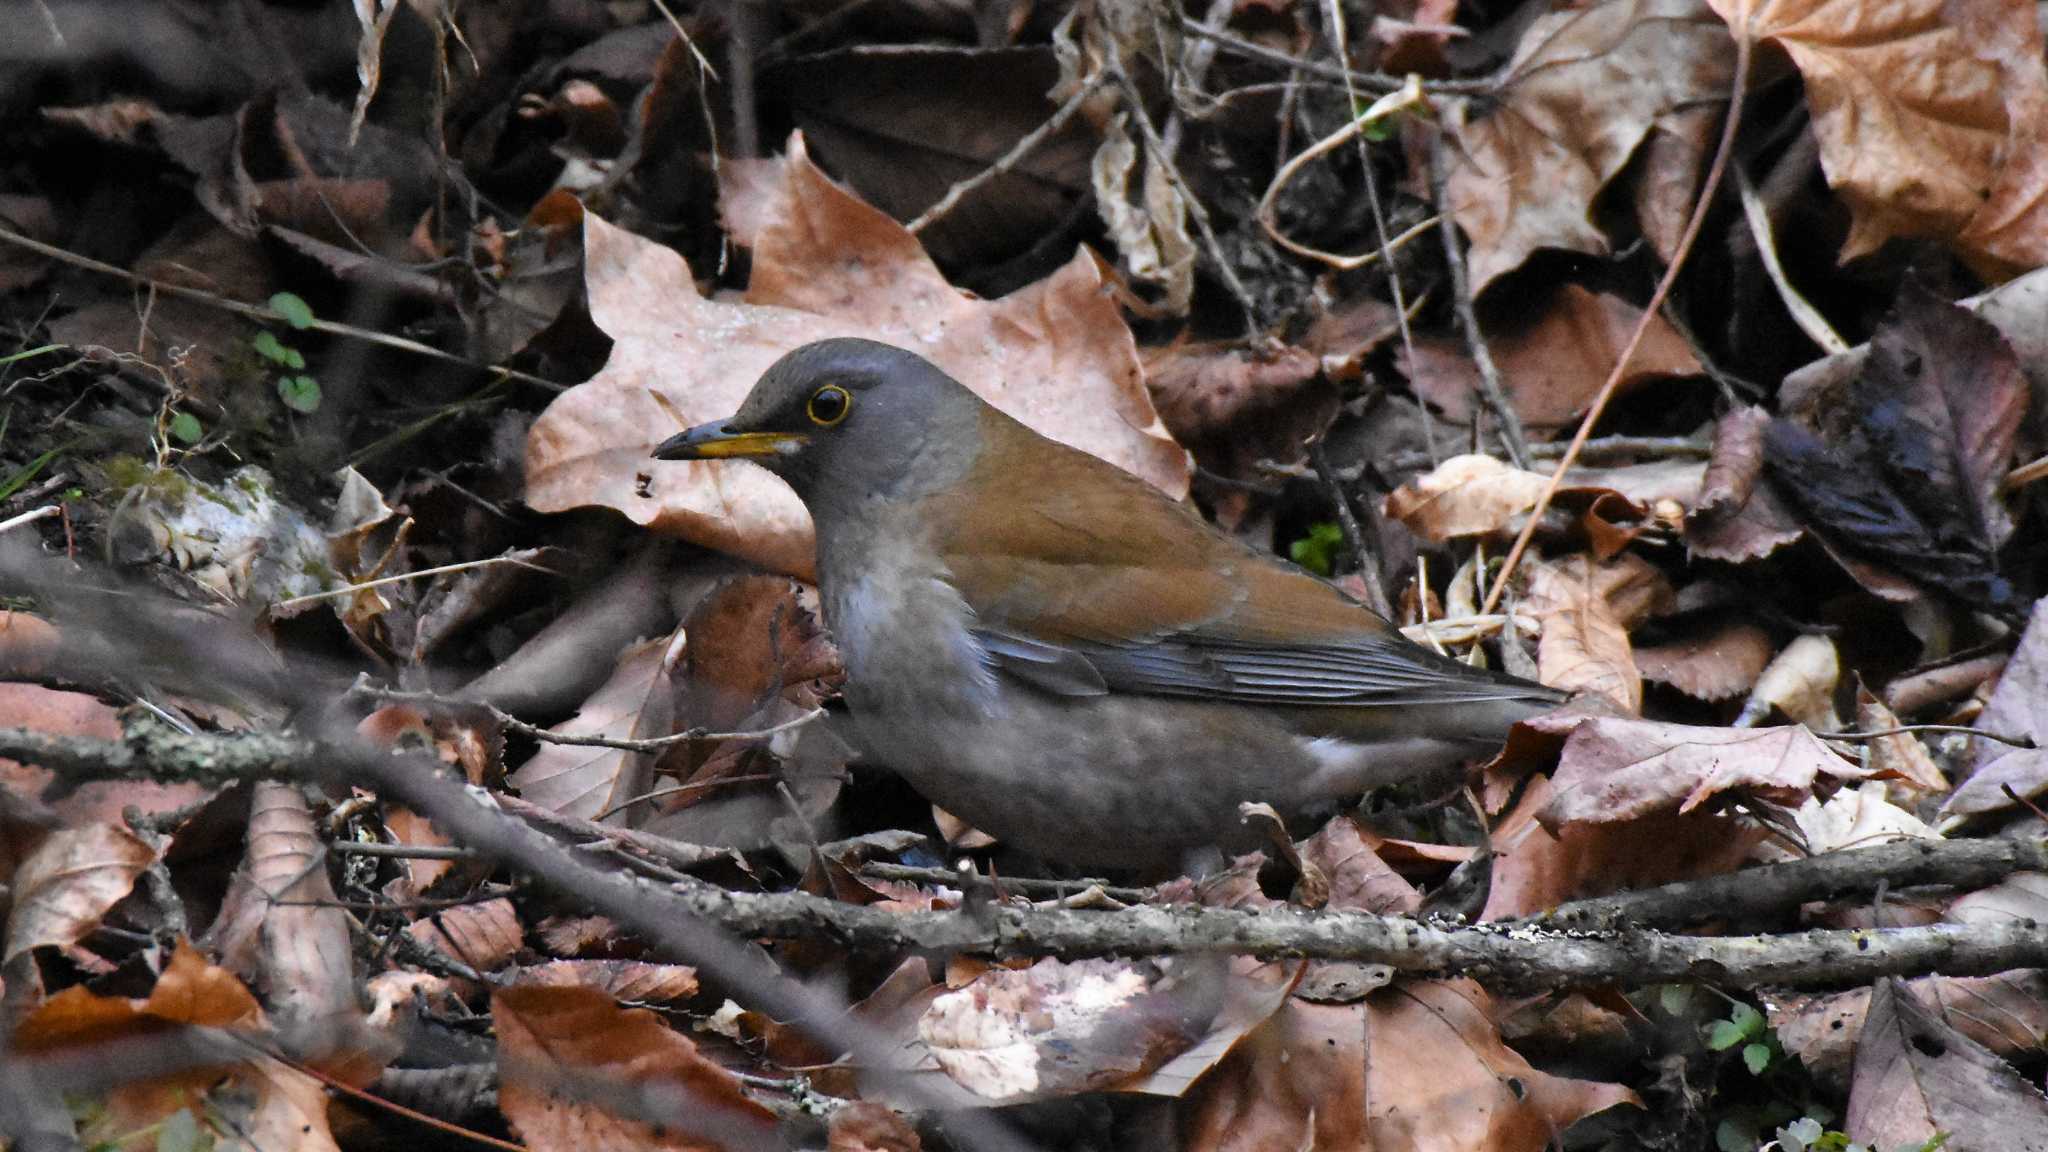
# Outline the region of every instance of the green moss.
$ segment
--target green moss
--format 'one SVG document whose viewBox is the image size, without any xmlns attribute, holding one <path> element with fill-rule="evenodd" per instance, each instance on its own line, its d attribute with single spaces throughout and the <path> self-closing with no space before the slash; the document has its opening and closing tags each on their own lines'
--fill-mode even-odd
<svg viewBox="0 0 2048 1152">
<path fill-rule="evenodd" d="M 135 492 L 142 496 L 157 500 L 171 507 L 181 506 L 195 486 L 185 476 L 173 469 L 156 467 L 132 455 L 120 454 L 109 458 L 104 465 L 109 490 L 120 495 Z"/>
</svg>

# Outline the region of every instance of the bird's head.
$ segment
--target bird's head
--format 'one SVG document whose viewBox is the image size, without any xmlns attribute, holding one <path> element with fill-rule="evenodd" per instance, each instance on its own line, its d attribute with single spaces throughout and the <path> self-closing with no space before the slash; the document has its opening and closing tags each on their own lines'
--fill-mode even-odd
<svg viewBox="0 0 2048 1152">
<path fill-rule="evenodd" d="M 843 498 L 911 496 L 952 481 L 977 449 L 983 401 L 923 357 L 890 345 L 858 338 L 834 338 L 799 347 L 772 364 L 732 416 L 693 427 L 659 444 L 652 456 L 665 460 L 750 460 L 782 477 L 814 510 Z"/>
</svg>

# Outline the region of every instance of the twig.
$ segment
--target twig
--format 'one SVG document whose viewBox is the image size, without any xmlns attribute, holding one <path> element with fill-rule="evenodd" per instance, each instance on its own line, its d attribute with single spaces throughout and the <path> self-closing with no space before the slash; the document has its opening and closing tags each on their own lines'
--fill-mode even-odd
<svg viewBox="0 0 2048 1152">
<path fill-rule="evenodd" d="M 1668 459 L 1705 460 L 1711 458 L 1711 444 L 1707 440 L 1688 437 L 1659 437 L 1613 436 L 1590 439 L 1584 446 L 1577 461 L 1582 466 Z M 1375 461 L 1382 474 L 1392 475 L 1428 469 L 1441 461 L 1432 461 L 1425 453 L 1413 451 Z M 1567 447 L 1566 443 L 1537 443 L 1528 446 L 1531 461 L 1552 461 L 1562 458 Z"/>
<path fill-rule="evenodd" d="M 287 318 L 269 307 L 247 304 L 198 289 L 156 280 L 31 239 L 6 228 L 0 228 L 0 240 L 77 267 L 115 277 L 148 290 L 188 299 L 266 323 L 285 323 Z M 513 379 L 561 393 L 568 386 L 510 368 L 483 364 L 410 339 L 315 318 L 306 325 L 310 330 L 354 339 L 448 363 L 506 379 Z"/>
<path fill-rule="evenodd" d="M 1104 880 L 1061 880 L 1032 877 L 1003 876 L 999 883 L 993 878 L 947 868 L 921 867 L 876 861 L 863 864 L 856 869 L 856 875 L 880 880 L 962 888 L 973 888 L 992 893 L 999 888 L 1037 899 L 1058 899 L 1092 887 L 1113 899 L 1130 904 L 1144 903 L 1156 899 L 1156 889 L 1115 886 Z"/>
<path fill-rule="evenodd" d="M 1355 72 L 1346 68 L 1298 58 L 1285 53 L 1204 25 L 1190 17 L 1182 16 L 1182 27 L 1188 34 L 1214 42 L 1235 55 L 1268 63 L 1299 73 L 1338 83 L 1350 82 L 1359 88 L 1378 94 L 1396 91 L 1405 83 L 1403 78 L 1381 73 Z M 1493 91 L 1498 85 L 1494 79 L 1480 80 L 1452 80 L 1423 82 L 1422 89 L 1433 94 L 1460 95 L 1476 95 Z"/>
<path fill-rule="evenodd" d="M 1917 838 L 1869 847 L 1850 849 L 1642 890 L 1570 902 L 1529 921 L 1559 928 L 1605 928 L 1624 924 L 1673 926 L 1705 919 L 1757 917 L 1785 912 L 1811 901 L 1869 894 L 1883 884 L 1895 889 L 1929 885 L 1972 889 L 2000 881 L 2015 872 L 2048 869 L 2048 840 L 1934 840 Z"/>
<path fill-rule="evenodd" d="M 350 692 L 361 697 L 389 703 L 415 704 L 427 707 L 451 710 L 482 709 L 507 730 L 541 742 L 571 746 L 599 747 L 638 753 L 654 752 L 679 743 L 766 739 L 814 722 L 826 715 L 825 708 L 816 708 L 790 720 L 763 729 L 727 732 L 715 732 L 694 728 L 663 737 L 642 739 L 617 739 L 599 736 L 558 733 L 530 724 L 486 702 L 447 697 L 432 693 L 399 691 L 375 687 L 360 676 Z"/>
<path fill-rule="evenodd" d="M 505 555 L 446 565 L 389 576 L 314 593 L 288 598 L 275 603 L 272 608 L 279 609 L 335 598 L 378 587 L 422 578 L 502 564 L 511 564 L 534 571 L 555 575 L 551 570 L 529 562 L 532 557 L 541 554 L 546 549 L 527 549 Z"/>
<path fill-rule="evenodd" d="M 1384 219 L 1380 219 L 1379 245 L 1369 252 L 1349 255 L 1328 252 L 1297 242 L 1280 230 L 1276 217 L 1278 196 L 1307 164 L 1361 137 L 1371 126 L 1403 110 L 1425 102 L 1418 84 L 1411 84 L 1396 92 L 1383 95 L 1365 110 L 1288 161 L 1274 175 L 1256 206 L 1255 218 L 1268 237 L 1287 251 L 1341 270 L 1352 270 L 1385 259 L 1393 246 L 1384 229 Z M 1370 192 L 1373 178 L 1369 158 L 1361 154 Z M 1403 241 L 1418 235 L 1428 227 L 1427 222 L 1403 234 Z M 1405 311 L 1397 295 L 1396 308 Z M 1372 196 L 1372 203 L 1377 206 L 1377 196 Z"/>
<path fill-rule="evenodd" d="M 1454 306 L 1479 378 L 1478 389 L 1483 401 L 1498 422 L 1499 436 L 1511 462 L 1518 468 L 1527 468 L 1530 447 L 1519 417 L 1504 388 L 1501 375 L 1477 318 L 1469 273 L 1457 229 L 1448 205 L 1448 173 L 1447 152 L 1440 133 L 1431 141 L 1430 158 L 1431 184 L 1442 227 L 1442 248 L 1452 277 Z"/>
<path fill-rule="evenodd" d="M 1124 95 L 1129 114 L 1139 127 L 1151 155 L 1155 157 L 1185 205 L 1190 219 L 1194 221 L 1209 255 L 1226 287 L 1242 310 L 1249 342 L 1254 346 L 1262 345 L 1266 338 L 1261 328 L 1256 306 L 1222 250 L 1205 209 L 1189 188 L 1154 125 L 1140 93 L 1123 68 L 1120 54 L 1112 38 L 1105 38 L 1104 49 L 1108 57 L 1103 69 Z"/>
<path fill-rule="evenodd" d="M 951 212 L 968 195 L 1009 172 L 1047 139 L 1062 130 L 1103 82 L 1104 76 L 1098 72 L 1085 80 L 1079 89 L 1064 102 L 1047 121 L 1017 141 L 1013 147 L 975 176 L 951 186 L 942 198 L 905 226 L 913 236 Z"/>
<path fill-rule="evenodd" d="M 385 858 L 463 861 L 480 858 L 474 850 L 458 846 L 391 844 L 337 840 L 326 842 L 326 850 L 333 854 Z"/>
<path fill-rule="evenodd" d="M 1886 975 L 1974 975 L 2048 965 L 2048 926 L 2031 920 L 1871 930 L 1822 930 L 1783 936 L 1687 937 L 1644 931 L 1554 934 L 1526 925 L 1458 928 L 1407 918 L 1354 912 L 1309 914 L 1290 907 L 1258 911 L 1146 905 L 1112 912 L 984 906 L 969 912 L 911 912 L 844 904 L 802 893 L 740 893 L 693 881 L 658 886 L 630 874 L 600 871 L 421 754 L 375 752 L 350 744 L 263 733 L 179 735 L 158 730 L 133 730 L 123 742 L 59 736 L 23 729 L 0 729 L 0 756 L 48 767 L 71 781 L 120 775 L 179 779 L 302 776 L 371 789 L 422 814 L 460 842 L 484 847 L 501 861 L 647 936 L 659 952 L 689 959 L 713 980 L 742 989 L 764 1012 L 801 1021 L 807 1032 L 875 1068 L 888 1068 L 883 1040 L 842 1013 L 838 1000 L 765 968 L 737 937 L 823 938 L 850 949 L 976 950 L 1001 955 L 1100 955 L 1233 954 L 1381 963 L 1408 974 L 1460 973 L 1507 990 L 1707 980 L 1724 987 L 1861 983 Z M 987 1129 L 973 1143 L 1017 1147 L 1002 1129 Z"/>
<path fill-rule="evenodd" d="M 1563 458 L 1558 463 L 1507 556 L 1480 610 L 1489 613 L 1499 602 L 1564 478 L 1619 386 L 1630 361 L 1659 312 L 1700 232 L 1731 155 L 1747 88 L 1752 42 L 1746 19 L 1735 31 L 1736 53 L 1735 73 L 1726 117 L 1715 155 L 1695 206 L 1670 263 L 1614 365 L 1581 422 Z"/>
<path fill-rule="evenodd" d="M 32 522 L 62 515 L 64 510 L 60 505 L 46 505 L 0 521 L 0 533 L 5 533 L 13 529 Z"/>
<path fill-rule="evenodd" d="M 1310 460 L 1336 510 L 1338 522 L 1366 590 L 1368 606 L 1382 617 L 1391 620 L 1393 615 L 1390 603 L 1383 586 L 1377 556 L 1368 544 L 1352 509 L 1348 492 L 1335 475 L 1329 459 L 1324 437 L 1317 437 L 1309 446 Z"/>
<path fill-rule="evenodd" d="M 1890 736 L 1924 732 L 1935 733 L 1951 733 L 1973 736 L 2017 748 L 2034 749 L 2038 745 L 2030 738 L 2022 736 L 2007 736 L 1963 725 L 1945 724 L 1910 724 L 1881 730 L 1815 733 L 1820 739 L 1853 742 L 1868 741 Z"/>
</svg>

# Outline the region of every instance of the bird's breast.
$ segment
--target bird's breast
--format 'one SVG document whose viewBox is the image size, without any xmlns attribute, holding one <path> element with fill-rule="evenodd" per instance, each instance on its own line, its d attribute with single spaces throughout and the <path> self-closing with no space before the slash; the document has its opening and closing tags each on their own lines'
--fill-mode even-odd
<svg viewBox="0 0 2048 1152">
<path fill-rule="evenodd" d="M 996 683 L 987 656 L 971 630 L 974 614 L 937 563 L 906 563 L 900 555 L 893 563 L 870 564 L 839 577 L 828 576 L 822 592 L 827 624 L 839 647 L 847 673 L 846 694 L 854 710 L 866 720 L 913 719 L 923 711 L 941 710 L 962 718 L 985 715 L 996 705 Z"/>
</svg>

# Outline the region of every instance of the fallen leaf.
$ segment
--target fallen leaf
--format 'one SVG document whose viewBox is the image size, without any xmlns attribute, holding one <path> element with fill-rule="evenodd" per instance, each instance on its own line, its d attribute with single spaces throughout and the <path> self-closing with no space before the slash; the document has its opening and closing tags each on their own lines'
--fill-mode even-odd
<svg viewBox="0 0 2048 1152">
<path fill-rule="evenodd" d="M 1840 657 L 1832 640 L 1825 635 L 1809 634 L 1798 637 L 1774 657 L 1757 680 L 1736 721 L 1736 727 L 1750 727 L 1779 712 L 1796 723 L 1818 731 L 1833 732 L 1842 728 L 1832 700 L 1840 679 Z"/>
<path fill-rule="evenodd" d="M 0 964 L 11 964 L 15 958 L 35 948 L 70 946 L 97 930 L 106 914 L 129 893 L 138 877 L 156 860 L 156 851 L 123 826 L 101 821 L 55 829 L 20 863 L 11 880 L 12 896 Z"/>
<path fill-rule="evenodd" d="M 809 520 L 793 493 L 756 467 L 651 461 L 652 446 L 677 430 L 672 411 L 693 422 L 729 416 L 771 362 L 798 345 L 833 336 L 865 336 L 924 354 L 996 406 L 1045 434 L 1098 455 L 1153 482 L 1178 499 L 1190 478 L 1185 452 L 1168 437 L 1145 394 L 1133 339 L 1107 293 L 1100 263 L 1085 250 L 1047 279 L 993 302 L 975 300 L 950 286 L 908 232 L 828 179 L 807 160 L 799 137 L 792 142 L 779 195 L 754 243 L 752 278 L 743 304 L 704 299 L 677 254 L 584 214 L 585 271 L 591 317 L 615 342 L 600 375 L 557 398 L 533 425 L 527 440 L 527 503 L 544 512 L 598 503 L 621 511 L 635 522 L 752 559 L 777 570 L 808 576 L 813 565 Z"/>
<path fill-rule="evenodd" d="M 1843 1128 L 1852 1138 L 1876 1147 L 1910 1146 L 1943 1135 L 1956 1149 L 2048 1150 L 2048 1100 L 1999 1057 L 1928 1009 L 1902 981 L 1887 977 L 1876 982 L 1856 1055 Z"/>
<path fill-rule="evenodd" d="M 1458 104 L 1447 123 L 1458 154 L 1446 187 L 1451 212 L 1471 242 L 1472 288 L 1475 294 L 1541 247 L 1605 254 L 1609 243 L 1589 219 L 1594 202 L 1653 127 L 1697 104 L 1724 101 L 1732 76 L 1733 44 L 1705 4 L 1695 0 L 1609 0 L 1586 7 L 1540 15 L 1529 25 L 1501 76 L 1500 96 L 1480 114 Z"/>
<path fill-rule="evenodd" d="M 1841 255 L 1845 261 L 1870 253 L 1892 236 L 1953 236 L 1984 204 L 2008 125 L 1998 64 L 1979 55 L 1966 25 L 1945 17 L 1945 0 L 1759 0 L 1707 0 L 1732 28 L 1786 50 L 1802 74 L 1826 179 L 1851 207 L 1852 225 Z"/>
<path fill-rule="evenodd" d="M 1577 822 L 1624 821 L 1657 811 L 1687 812 L 1731 788 L 1751 790 L 1782 802 L 1801 800 L 1820 777 L 1855 778 L 1863 771 L 1841 759 L 1807 729 L 1797 726 L 1749 729 L 1699 727 L 1627 718 L 1566 716 L 1555 722 L 1570 726 L 1553 781 L 1556 795 L 1541 818 L 1553 828 Z M 1541 716 L 1527 725 L 1542 727 L 1547 719 Z"/>
<path fill-rule="evenodd" d="M 650 1010 L 622 1008 L 605 995 L 589 988 L 512 987 L 493 992 L 492 1010 L 501 1064 L 500 1108 L 525 1145 L 537 1152 L 582 1152 L 615 1148 L 746 1151 L 775 1146 L 773 1114 L 747 1096 L 740 1082 Z"/>
<path fill-rule="evenodd" d="M 1582 555 L 1535 567 L 1525 607 L 1540 619 L 1542 630 L 1537 656 L 1540 681 L 1558 689 L 1599 693 L 1630 712 L 1640 711 L 1642 687 L 1627 634 L 1672 594 L 1668 583 L 1658 570 L 1631 552 L 1602 564 Z"/>
<path fill-rule="evenodd" d="M 1905 982 L 1917 999 L 1937 1005 L 1942 1017 L 1978 1043 L 2007 1058 L 2031 1058 L 2039 1055 L 2048 1032 L 2048 970 L 2022 969 L 1985 977 L 1927 976 Z M 1871 998 L 1872 988 L 1863 987 L 1844 992 L 1819 994 L 1765 991 L 1764 997 L 1773 1028 L 1781 1043 L 1823 1084 L 1836 1091 L 1845 1091 Z"/>
<path fill-rule="evenodd" d="M 1766 631 L 1751 624 L 1735 623 L 1662 645 L 1634 647 L 1632 655 L 1636 666 L 1644 679 L 1669 685 L 1694 698 L 1711 702 L 1727 699 L 1749 690 L 1772 658 L 1772 644 Z"/>
<path fill-rule="evenodd" d="M 647 792 L 651 783 L 653 758 L 650 753 L 586 745 L 543 743 L 533 756 L 510 775 L 509 780 L 526 800 L 550 810 L 594 820 L 628 800 Z M 632 646 L 622 653 L 611 679 L 585 702 L 575 717 L 550 729 L 559 735 L 600 736 L 618 740 L 658 738 L 672 733 L 675 703 L 671 682 L 674 638 L 664 636 Z M 637 806 L 603 817 L 626 826 L 635 822 Z"/>
</svg>

